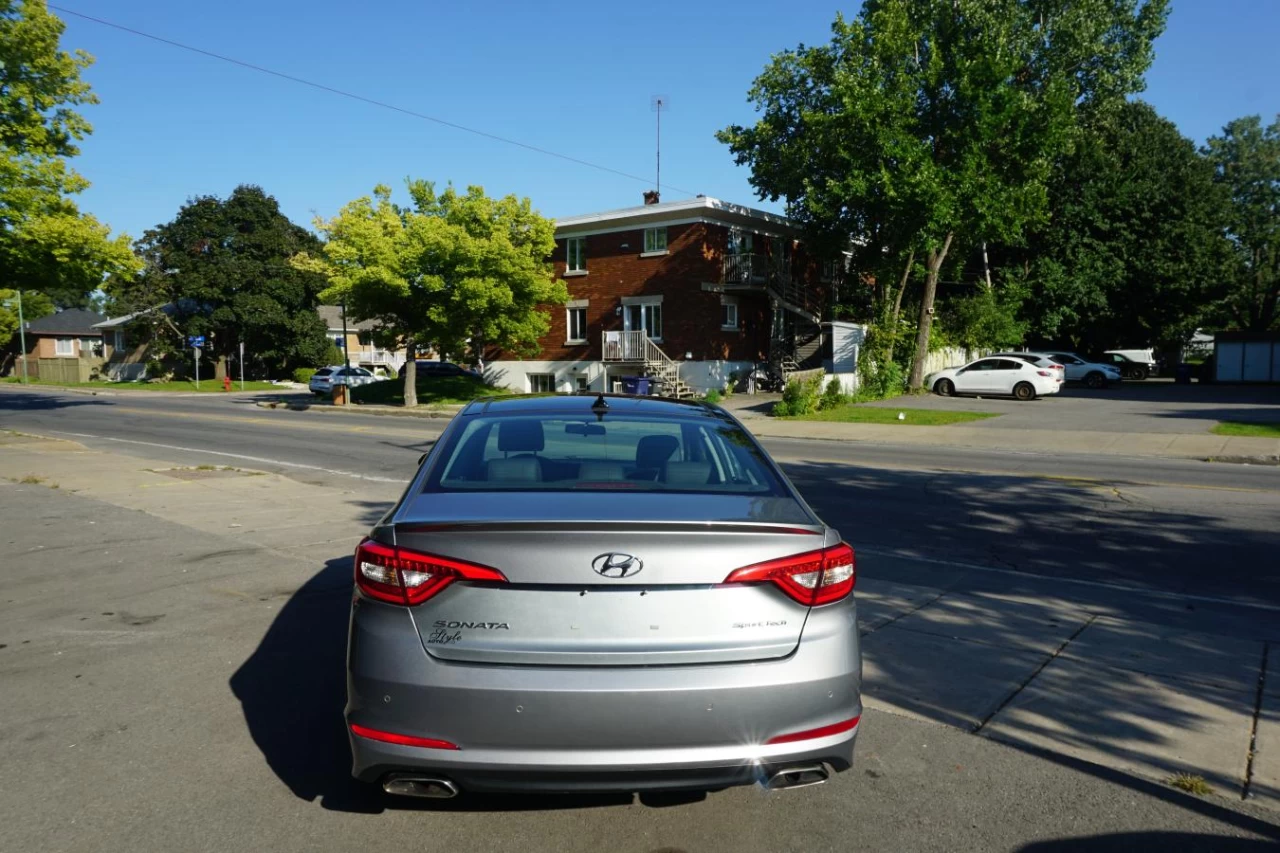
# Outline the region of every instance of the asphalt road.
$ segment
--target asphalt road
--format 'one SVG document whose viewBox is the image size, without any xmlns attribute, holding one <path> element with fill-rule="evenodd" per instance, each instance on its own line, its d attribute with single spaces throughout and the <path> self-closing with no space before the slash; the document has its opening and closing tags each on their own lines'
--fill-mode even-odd
<svg viewBox="0 0 1280 853">
<path fill-rule="evenodd" d="M 950 727 L 867 710 L 854 769 L 817 788 L 778 792 L 741 788 L 699 796 L 467 797 L 442 803 L 385 798 L 350 780 L 342 720 L 345 619 L 350 597 L 350 559 L 344 548 L 320 567 L 285 550 L 249 548 L 239 541 L 45 486 L 2 482 L 0 539 L 10 557 L 0 574 L 0 682 L 0 851 L 343 851 L 359 849 L 519 851 L 523 853 L 856 851 L 1062 853 L 1072 851 L 1262 853 L 1280 842 L 1276 813 L 1220 795 L 1199 799 L 1106 767 L 1004 746 Z"/>
<path fill-rule="evenodd" d="M 1280 577 L 1275 556 L 1280 550 L 1280 468 L 1150 458 L 1051 456 L 943 447 L 901 447 L 872 443 L 767 439 L 765 444 L 817 511 L 859 549 L 864 574 L 936 586 L 1035 583 L 1075 595 L 1109 595 L 1129 608 L 1160 601 L 1160 594 L 1176 594 L 1196 608 L 1222 610 L 1227 623 L 1239 604 L 1253 605 L 1251 619 L 1280 618 Z M 108 396 L 0 389 L 0 427 L 72 438 L 92 447 L 191 464 L 216 463 L 276 471 L 304 481 L 361 489 L 391 499 L 445 425 L 443 421 L 319 410 L 260 409 L 252 396 L 154 396 L 139 391 Z M 1249 633 L 1254 623 L 1245 619 L 1236 629 Z"/>
</svg>

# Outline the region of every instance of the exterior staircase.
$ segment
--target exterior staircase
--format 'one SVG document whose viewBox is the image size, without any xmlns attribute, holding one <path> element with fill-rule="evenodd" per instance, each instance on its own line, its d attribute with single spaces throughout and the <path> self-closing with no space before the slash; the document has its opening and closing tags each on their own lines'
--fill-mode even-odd
<svg viewBox="0 0 1280 853">
<path fill-rule="evenodd" d="M 688 399 L 697 396 L 696 392 L 680 378 L 680 363 L 672 359 L 642 331 L 605 331 L 603 342 L 604 362 L 643 364 L 642 374 L 657 381 L 660 396 L 678 399 Z"/>
</svg>

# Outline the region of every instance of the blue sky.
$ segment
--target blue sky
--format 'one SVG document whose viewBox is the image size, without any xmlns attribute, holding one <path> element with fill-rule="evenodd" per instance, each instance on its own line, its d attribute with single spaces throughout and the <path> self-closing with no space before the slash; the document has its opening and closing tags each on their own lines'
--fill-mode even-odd
<svg viewBox="0 0 1280 853">
<path fill-rule="evenodd" d="M 654 172 L 653 94 L 667 95 L 672 106 L 663 116 L 663 184 L 749 204 L 754 200 L 745 169 L 737 167 L 712 134 L 725 125 L 753 120 L 744 93 L 774 51 L 825 40 L 837 7 L 821 2 L 580 2 L 441 2 L 437 0 L 384 0 L 356 4 L 331 0 L 223 0 L 217 4 L 145 0 L 53 0 L 62 6 L 311 80 L 648 178 Z M 226 195 L 239 183 L 258 183 L 279 200 L 285 213 L 303 225 L 384 182 L 398 187 L 405 176 L 483 185 L 489 193 L 527 195 L 545 215 L 564 216 L 638 204 L 647 185 L 304 87 L 64 15 L 69 20 L 63 46 L 84 48 L 98 59 L 86 75 L 103 103 L 86 111 L 96 130 L 74 165 L 94 184 L 81 198 L 82 207 L 133 236 L 172 217 L 187 198 L 204 194 Z M 1236 116 L 1280 113 L 1280 3 L 1275 0 L 1173 0 L 1173 13 L 1143 95 L 1199 144 Z M 667 188 L 665 201 L 687 195 Z"/>
</svg>

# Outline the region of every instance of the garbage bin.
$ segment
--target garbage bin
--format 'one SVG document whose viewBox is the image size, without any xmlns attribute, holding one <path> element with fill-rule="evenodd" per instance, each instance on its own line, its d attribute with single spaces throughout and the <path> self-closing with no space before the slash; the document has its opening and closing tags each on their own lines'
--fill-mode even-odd
<svg viewBox="0 0 1280 853">
<path fill-rule="evenodd" d="M 638 377 L 636 380 L 636 387 L 635 394 L 647 396 L 650 395 L 654 381 L 649 377 Z"/>
<path fill-rule="evenodd" d="M 1175 380 L 1177 384 L 1192 384 L 1193 366 L 1185 363 L 1179 363 L 1175 370 Z"/>
<path fill-rule="evenodd" d="M 630 376 L 621 377 L 622 390 L 624 394 L 634 395 L 638 393 L 637 389 L 638 385 L 639 377 Z"/>
</svg>

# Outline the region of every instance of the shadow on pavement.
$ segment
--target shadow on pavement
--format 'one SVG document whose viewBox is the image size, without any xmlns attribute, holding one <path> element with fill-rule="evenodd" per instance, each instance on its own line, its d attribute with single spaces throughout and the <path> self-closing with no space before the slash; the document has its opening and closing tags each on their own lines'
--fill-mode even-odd
<svg viewBox="0 0 1280 853">
<path fill-rule="evenodd" d="M 78 394 L 72 393 L 67 396 L 57 396 L 46 393 L 17 390 L 8 390 L 0 396 L 0 411 L 42 411 L 90 405 L 102 406 L 111 405 L 111 401 L 86 394 Z"/>
<path fill-rule="evenodd" d="M 1081 850 L 1093 853 L 1261 853 L 1265 850 L 1275 851 L 1275 842 L 1176 832 L 1135 832 L 1060 839 L 1033 843 L 1019 848 L 1017 853 L 1076 853 Z"/>
<path fill-rule="evenodd" d="M 449 811 L 529 811 L 626 805 L 633 801 L 632 795 L 564 796 L 504 795 L 465 795 L 454 800 L 434 801 L 389 796 L 350 777 L 350 753 L 344 720 L 347 628 L 352 587 L 350 556 L 332 559 L 287 601 L 257 648 L 230 679 L 230 688 L 240 702 L 249 732 L 273 772 L 299 798 L 331 810 L 373 814 L 389 809 Z M 641 801 L 654 806 L 684 803 L 689 798 L 644 797 Z"/>
</svg>

